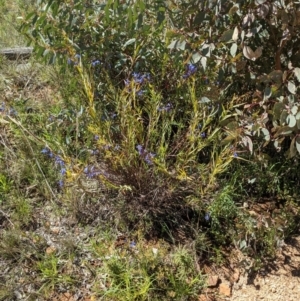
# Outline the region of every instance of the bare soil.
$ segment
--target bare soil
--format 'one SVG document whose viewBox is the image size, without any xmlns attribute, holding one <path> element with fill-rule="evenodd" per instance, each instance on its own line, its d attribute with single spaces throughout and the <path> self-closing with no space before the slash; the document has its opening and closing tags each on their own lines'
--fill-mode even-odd
<svg viewBox="0 0 300 301">
<path fill-rule="evenodd" d="M 234 284 L 232 290 L 232 297 L 227 300 L 236 301 L 254 301 L 258 300 L 271 301 L 281 300 L 290 301 L 298 301 L 300 298 L 300 236 L 290 239 L 278 252 L 277 258 L 261 273 L 251 276 L 252 275 L 243 274 L 239 277 L 239 281 Z"/>
<path fill-rule="evenodd" d="M 290 301 L 296 301 L 300 300 L 300 236 L 296 236 L 288 240 L 278 251 L 276 258 L 257 272 L 255 272 L 251 266 L 251 260 L 239 252 L 235 252 L 232 262 L 232 268 L 224 268 L 211 270 L 209 274 L 218 277 L 218 284 L 211 288 L 209 288 L 199 297 L 199 301 L 257 301 L 261 300 L 266 301 L 275 301 L 279 300 Z"/>
</svg>

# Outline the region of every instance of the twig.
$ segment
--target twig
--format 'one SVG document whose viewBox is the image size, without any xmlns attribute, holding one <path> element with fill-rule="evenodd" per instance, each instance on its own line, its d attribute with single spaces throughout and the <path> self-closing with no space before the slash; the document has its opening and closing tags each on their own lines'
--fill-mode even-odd
<svg viewBox="0 0 300 301">
<path fill-rule="evenodd" d="M 8 221 L 12 226 L 14 228 L 15 228 L 14 225 L 6 213 L 0 209 L 0 211 L 3 215 Z"/>
<path fill-rule="evenodd" d="M 42 141 L 36 137 L 23 127 L 21 123 L 14 119 L 9 116 L 7 116 L 10 120 L 18 126 L 19 126 L 22 132 L 31 151 L 37 166 L 41 173 L 45 181 L 47 186 L 53 197 L 57 202 L 58 200 L 47 179 L 37 159 L 36 159 L 34 151 L 30 144 L 28 139 L 24 132 L 26 132 L 32 136 L 39 141 Z M 54 205 L 54 203 L 51 198 L 51 201 Z"/>
</svg>

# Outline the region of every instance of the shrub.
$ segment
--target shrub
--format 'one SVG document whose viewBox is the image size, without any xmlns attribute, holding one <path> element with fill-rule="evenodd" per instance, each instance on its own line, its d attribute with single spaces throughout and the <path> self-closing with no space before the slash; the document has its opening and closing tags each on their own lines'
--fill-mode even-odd
<svg viewBox="0 0 300 301">
<path fill-rule="evenodd" d="M 188 225 L 191 220 L 201 219 L 200 225 L 206 225 L 205 213 L 212 212 L 210 232 L 219 243 L 225 243 L 228 237 L 221 232 L 222 227 L 230 227 L 229 220 L 238 216 L 234 190 L 250 192 L 246 186 L 254 180 L 246 169 L 255 170 L 255 177 L 262 169 L 278 186 L 274 187 L 263 180 L 258 182 L 259 196 L 264 190 L 271 194 L 277 192 L 290 194 L 293 190 L 276 181 L 286 172 L 277 168 L 284 156 L 297 162 L 300 150 L 297 82 L 300 74 L 297 65 L 298 37 L 297 4 L 287 1 L 191 1 L 187 3 L 180 1 L 108 1 L 100 4 L 92 1 L 61 1 L 41 0 L 39 6 L 24 19 L 22 30 L 34 46 L 36 54 L 50 63 L 58 62 L 62 72 L 72 75 L 72 83 L 78 83 L 79 101 L 68 104 L 82 113 L 83 137 L 70 144 L 67 157 L 71 157 L 76 152 L 77 168 L 71 163 L 65 164 L 65 181 L 71 183 L 82 176 L 105 185 L 113 191 L 109 200 L 120 202 L 127 209 L 120 212 L 123 218 L 133 224 L 144 221 L 152 230 L 156 224 L 161 228 L 166 229 Z M 89 149 L 92 156 L 77 156 L 84 149 Z M 239 188 L 233 186 L 233 180 L 241 176 Z M 227 190 L 228 178 L 232 186 Z M 66 158 L 65 162 L 73 162 L 70 158 Z M 292 161 L 285 161 L 288 167 Z"/>
</svg>

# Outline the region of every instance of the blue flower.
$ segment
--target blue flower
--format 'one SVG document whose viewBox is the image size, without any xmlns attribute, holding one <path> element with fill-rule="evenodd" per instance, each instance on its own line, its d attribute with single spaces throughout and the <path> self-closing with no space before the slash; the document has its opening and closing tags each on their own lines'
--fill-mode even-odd
<svg viewBox="0 0 300 301">
<path fill-rule="evenodd" d="M 55 164 L 59 165 L 60 167 L 64 167 L 65 166 L 65 162 L 64 161 L 61 157 L 57 155 L 56 157 L 55 155 Z"/>
<path fill-rule="evenodd" d="M 64 181 L 63 180 L 59 180 L 58 183 L 58 185 L 60 189 L 63 188 L 64 184 Z"/>
<path fill-rule="evenodd" d="M 78 63 L 81 57 L 80 54 L 77 54 L 73 57 L 75 58 L 75 62 L 73 59 L 69 58 L 67 60 L 67 64 L 70 65 L 74 65 L 74 66 L 78 65 Z"/>
<path fill-rule="evenodd" d="M 204 132 L 203 132 L 199 135 L 203 138 L 205 138 L 206 137 L 206 133 Z"/>
<path fill-rule="evenodd" d="M 211 216 L 210 217 L 210 213 L 208 212 L 206 212 L 205 215 L 205 217 L 204 217 L 206 221 L 209 221 Z"/>
<path fill-rule="evenodd" d="M 11 116 L 16 116 L 17 115 L 17 111 L 13 108 L 11 108 L 13 107 L 9 108 L 8 115 Z"/>
<path fill-rule="evenodd" d="M 197 67 L 196 66 L 192 64 L 188 64 L 187 67 L 186 73 L 183 76 L 184 79 L 187 79 L 188 78 L 195 73 L 196 73 L 197 69 Z"/>
<path fill-rule="evenodd" d="M 91 65 L 94 67 L 101 64 L 100 60 L 96 60 L 92 61 Z"/>
<path fill-rule="evenodd" d="M 155 157 L 155 154 L 150 152 L 151 153 L 147 153 L 144 159 L 145 161 L 148 165 L 152 165 L 153 163 L 152 159 Z"/>
<path fill-rule="evenodd" d="M 142 145 L 137 145 L 137 147 L 136 147 L 140 156 L 141 155 L 144 153 L 144 149 Z"/>
<path fill-rule="evenodd" d="M 52 115 L 51 114 L 48 118 L 48 121 L 53 122 L 55 119 L 56 118 Z"/>
<path fill-rule="evenodd" d="M 66 169 L 65 168 L 61 168 L 60 173 L 63 175 L 67 174 L 66 173 Z"/>
<path fill-rule="evenodd" d="M 159 108 L 158 107 L 158 111 L 162 111 L 169 112 L 172 110 L 173 106 L 171 103 L 167 103 L 166 105 Z"/>
<path fill-rule="evenodd" d="M 90 178 L 91 179 L 96 177 L 101 174 L 101 172 L 94 169 L 96 168 L 93 166 L 88 166 L 86 167 L 85 167 L 83 172 L 86 174 L 87 178 Z"/>
<path fill-rule="evenodd" d="M 136 247 L 136 243 L 133 241 L 131 242 L 130 243 L 130 247 L 132 248 Z"/>
<path fill-rule="evenodd" d="M 233 152 L 235 153 L 233 154 L 234 158 L 237 158 L 238 156 L 237 152 Z"/>
<path fill-rule="evenodd" d="M 110 113 L 111 120 L 112 119 L 113 119 L 117 117 L 117 113 Z"/>
<path fill-rule="evenodd" d="M 137 93 L 138 96 L 143 96 L 143 94 L 147 91 L 145 90 L 139 90 Z"/>
<path fill-rule="evenodd" d="M 6 111 L 5 110 L 5 104 L 3 101 L 0 108 L 0 112 Z"/>
<path fill-rule="evenodd" d="M 97 149 L 93 150 L 91 150 L 91 154 L 94 155 L 95 155 L 99 154 L 99 150 Z"/>
<path fill-rule="evenodd" d="M 153 163 L 153 159 L 156 155 L 156 154 L 149 152 L 145 149 L 144 148 L 142 145 L 137 145 L 137 147 L 136 147 L 138 151 L 139 155 L 143 157 L 145 162 L 149 165 L 152 165 Z"/>
<path fill-rule="evenodd" d="M 151 78 L 149 73 L 143 73 L 145 74 L 139 73 L 134 72 L 132 75 L 135 83 L 138 84 L 142 84 L 146 82 L 146 81 L 150 81 Z"/>
<path fill-rule="evenodd" d="M 140 84 L 142 84 L 144 80 L 144 78 L 142 74 L 140 73 L 135 73 L 135 71 L 132 75 L 135 82 L 135 83 Z"/>
<path fill-rule="evenodd" d="M 48 147 L 46 147 L 42 149 L 41 153 L 48 156 L 48 157 L 52 158 L 54 155 Z"/>
<path fill-rule="evenodd" d="M 41 152 L 43 154 L 49 154 L 51 152 L 49 148 L 47 147 L 46 147 L 42 149 Z"/>
</svg>

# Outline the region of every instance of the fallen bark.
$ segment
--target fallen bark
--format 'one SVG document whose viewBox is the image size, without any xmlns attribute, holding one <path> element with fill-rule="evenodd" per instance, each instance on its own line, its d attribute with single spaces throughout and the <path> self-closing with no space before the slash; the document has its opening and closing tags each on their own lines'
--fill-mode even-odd
<svg viewBox="0 0 300 301">
<path fill-rule="evenodd" d="M 32 54 L 33 48 L 31 47 L 18 47 L 14 48 L 6 48 L 0 49 L 0 54 L 6 56 L 9 60 L 26 59 L 30 58 L 31 54 Z"/>
</svg>

